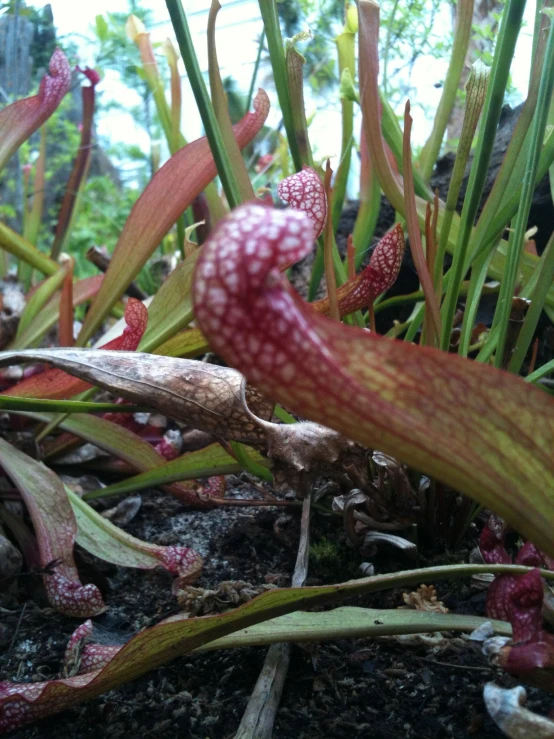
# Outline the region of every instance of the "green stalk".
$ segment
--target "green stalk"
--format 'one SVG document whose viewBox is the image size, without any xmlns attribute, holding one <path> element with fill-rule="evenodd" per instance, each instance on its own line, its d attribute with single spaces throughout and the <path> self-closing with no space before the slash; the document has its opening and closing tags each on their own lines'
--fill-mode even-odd
<svg viewBox="0 0 554 739">
<path fill-rule="evenodd" d="M 297 423 L 297 419 L 289 413 L 281 406 L 277 404 L 274 409 L 274 415 L 278 418 L 284 423 L 290 424 L 293 423 Z"/>
<path fill-rule="evenodd" d="M 550 136 L 552 136 L 554 128 L 554 95 L 550 103 L 550 109 L 548 113 L 548 125 L 550 129 Z M 548 172 L 548 176 L 550 180 L 550 192 L 552 196 L 552 200 L 554 200 L 554 164 L 551 164 Z"/>
<path fill-rule="evenodd" d="M 391 46 L 392 31 L 397 8 L 398 10 L 399 0 L 395 0 L 388 20 L 385 46 L 383 56 L 383 91 L 386 96 L 388 96 L 388 65 Z"/>
<path fill-rule="evenodd" d="M 181 81 L 178 68 L 178 55 L 170 39 L 166 39 L 163 45 L 164 54 L 167 60 L 170 71 L 171 104 L 170 111 L 171 135 L 168 142 L 171 154 L 175 153 L 181 146 L 181 114 L 182 101 L 181 88 Z"/>
<path fill-rule="evenodd" d="M 546 274 L 550 270 L 546 262 L 552 260 L 551 251 L 551 239 L 537 263 L 533 272 L 529 278 L 523 285 L 520 292 L 520 297 L 529 299 L 534 298 L 534 293 L 537 287 L 539 280 L 543 275 L 542 280 L 546 281 Z M 488 362 L 494 353 L 497 344 L 499 333 L 499 325 L 490 330 L 485 344 L 481 349 L 475 360 L 483 363 Z M 489 265 L 485 265 L 481 269 L 485 272 Z M 548 312 L 548 308 L 543 302 L 543 308 Z M 490 263 L 492 251 L 487 257 Z M 510 235 L 512 239 L 513 230 Z M 548 283 L 546 289 L 548 289 Z"/>
<path fill-rule="evenodd" d="M 245 108 L 244 112 L 245 116 L 249 111 L 251 104 L 257 79 L 260 64 L 265 42 L 265 28 L 260 35 L 257 54 L 250 85 Z"/>
<path fill-rule="evenodd" d="M 414 263 L 425 297 L 425 310 L 429 315 L 437 340 L 441 337 L 441 321 L 439 307 L 433 284 L 426 261 L 422 245 L 416 203 L 412 172 L 412 160 L 410 140 L 411 136 L 412 119 L 410 115 L 410 104 L 408 100 L 405 107 L 404 126 L 404 163 L 405 167 L 404 188 L 406 222 L 409 236 L 409 244 Z"/>
<path fill-rule="evenodd" d="M 466 260 L 466 269 L 473 265 L 459 348 L 459 353 L 466 357 L 469 347 L 471 333 L 479 301 L 479 296 L 487 274 L 494 279 L 500 279 L 505 259 L 504 255 L 505 245 L 501 241 L 502 233 L 517 211 L 521 190 L 517 174 L 520 168 L 516 166 L 517 162 L 527 149 L 525 143 L 536 105 L 540 78 L 539 70 L 542 64 L 546 36 L 542 35 L 539 41 L 541 51 L 537 55 L 535 68 L 538 72 L 532 76 L 528 96 L 518 121 L 499 172 L 476 226 L 471 235 L 472 249 Z M 546 138 L 540 157 L 535 179 L 535 188 L 554 162 L 554 134 Z M 460 228 L 460 219 L 455 213 L 452 225 L 454 233 L 450 233 L 447 249 L 450 253 L 454 252 L 457 234 Z M 405 340 L 412 340 L 421 323 L 423 311 L 420 307 L 413 318 Z M 523 274 L 527 277 L 531 268 L 529 262 L 531 256 L 524 254 L 522 265 Z M 554 306 L 554 294 L 550 288 L 547 300 L 547 306 Z M 450 270 L 444 275 L 444 288 L 448 285 L 450 277 Z M 442 214 L 439 212 L 439 225 L 442 230 Z M 500 241 L 497 255 L 494 253 Z"/>
<path fill-rule="evenodd" d="M 292 158 L 297 171 L 301 170 L 304 163 L 295 135 L 294 121 L 290 94 L 287 77 L 287 70 L 280 25 L 275 0 L 259 0 L 260 11 L 262 16 L 278 99 Z M 172 0 L 165 0 L 169 3 Z"/>
<path fill-rule="evenodd" d="M 270 470 L 256 462 L 248 453 L 246 446 L 238 442 L 230 441 L 230 445 L 237 460 L 242 467 L 253 475 L 270 483 L 273 483 L 273 476 Z"/>
<path fill-rule="evenodd" d="M 541 69 L 544 57 L 546 34 L 540 33 L 527 97 L 513 133 L 500 169 L 482 211 L 471 239 L 472 251 L 466 266 L 473 265 L 470 288 L 468 295 L 459 347 L 459 353 L 463 356 L 467 356 L 473 326 L 479 303 L 482 286 L 486 277 L 484 266 L 490 264 L 496 246 L 509 219 L 516 212 L 519 189 L 517 183 L 521 182 L 520 162 L 525 162 L 529 138 L 528 134 L 535 110 L 538 96 Z M 510 207 L 514 208 L 512 212 L 506 209 Z"/>
<path fill-rule="evenodd" d="M 360 198 L 360 204 L 355 223 L 352 238 L 355 249 L 355 266 L 357 270 L 360 266 L 371 244 L 373 238 L 379 215 L 379 211 L 381 199 L 381 191 L 376 177 L 371 177 L 370 186 L 364 199 Z"/>
<path fill-rule="evenodd" d="M 535 178 L 538 167 L 552 93 L 554 86 L 554 23 L 552 17 L 539 89 L 537 106 L 531 132 L 529 156 L 525 170 L 519 207 L 516 215 L 512 242 L 507 255 L 499 299 L 492 326 L 500 325 L 500 330 L 495 357 L 495 366 L 500 367 L 502 362 L 511 308 L 511 303 L 524 243 L 524 236 L 533 195 Z M 509 367 L 510 371 L 519 370 L 522 360 L 521 353 L 518 352 L 519 366 L 515 363 Z M 538 314 L 533 311 L 531 320 L 538 319 Z"/>
<path fill-rule="evenodd" d="M 41 225 L 45 190 L 46 145 L 46 138 L 47 126 L 42 126 L 41 131 L 39 155 L 35 164 L 35 170 L 33 186 L 33 195 L 32 206 L 27 218 L 25 220 L 24 230 L 23 234 L 25 239 L 36 246 Z"/>
<path fill-rule="evenodd" d="M 192 461 L 189 455 L 183 456 L 166 463 L 159 468 L 150 469 L 104 488 L 86 493 L 84 499 L 88 501 L 95 499 L 114 496 L 181 481 L 217 475 L 234 474 L 240 472 L 241 465 L 246 469 L 252 470 L 252 464 L 257 468 L 266 464 L 271 467 L 273 461 L 265 459 L 248 447 L 243 446 L 240 455 L 244 454 L 249 460 L 237 461 L 230 456 L 225 464 L 207 466 L 199 452 L 192 452 Z M 254 473 L 262 479 L 265 474 L 259 472 Z M 265 471 L 270 474 L 269 470 Z"/>
<path fill-rule="evenodd" d="M 387 309 L 395 306 L 423 300 L 424 294 L 422 290 L 418 290 L 414 292 L 395 296 L 378 301 L 375 302 L 374 307 L 375 313 L 377 314 Z M 489 285 L 485 285 L 483 289 L 483 294 L 496 294 L 499 290 L 498 283 Z M 469 281 L 464 281 L 459 294 L 462 296 L 466 295 L 469 287 Z"/>
<path fill-rule="evenodd" d="M 373 237 L 379 214 L 381 192 L 378 180 L 372 167 L 364 134 L 362 129 L 360 140 L 360 157 L 361 161 L 360 174 L 360 203 L 353 231 L 352 238 L 355 251 L 355 267 L 359 268 Z"/>
<path fill-rule="evenodd" d="M 310 302 L 314 300 L 324 272 L 324 261 L 323 238 L 321 235 L 317 242 L 317 249 L 311 276 L 308 293 L 308 299 Z M 334 236 L 332 238 L 332 258 L 335 275 L 338 286 L 342 285 L 347 279 L 346 271 L 338 250 Z"/>
<path fill-rule="evenodd" d="M 442 142 L 455 101 L 469 45 L 474 7 L 474 0 L 458 0 L 456 12 L 453 47 L 440 101 L 435 116 L 432 131 L 421 152 L 419 160 L 421 174 L 425 182 L 429 180 L 438 157 Z"/>
<path fill-rule="evenodd" d="M 451 179 L 441 228 L 434 275 L 435 287 L 440 287 L 445 254 L 451 227 L 466 167 L 469 157 L 473 140 L 485 98 L 490 70 L 478 61 L 473 66 L 466 86 L 467 96 L 462 130 Z M 464 252 L 455 251 L 452 267 L 452 273 L 442 310 L 442 326 L 441 347 L 445 352 L 449 349 L 453 319 L 457 304 L 458 296 L 464 274 Z"/>
<path fill-rule="evenodd" d="M 403 187 L 399 177 L 392 169 L 385 151 L 381 128 L 381 116 L 376 113 L 380 108 L 378 82 L 379 66 L 378 53 L 380 8 L 374 0 L 359 0 L 358 6 L 359 16 L 359 50 L 358 67 L 363 126 L 373 167 L 383 191 L 394 209 L 405 216 L 405 205 Z M 387 106 L 383 105 L 383 111 Z"/>
<path fill-rule="evenodd" d="M 147 407 L 116 404 L 117 403 L 88 402 L 69 400 L 58 400 L 26 398 L 4 395 L 0 396 L 0 409 L 8 411 L 54 412 L 73 413 L 122 412 L 126 413 L 145 412 L 149 410 Z"/>
<path fill-rule="evenodd" d="M 498 241 L 507 225 L 517 212 L 522 190 L 522 186 L 518 187 L 513 183 L 514 186 L 507 200 L 503 201 L 501 206 L 498 211 L 494 214 L 488 232 L 488 243 L 484 243 L 481 247 L 480 252 L 482 253 L 487 250 L 491 242 Z M 539 163 L 534 182 L 534 188 L 538 185 L 540 181 L 547 173 L 554 160 L 554 134 L 550 134 L 546 140 L 540 155 Z"/>
<path fill-rule="evenodd" d="M 4 224 L 0 222 L 0 247 L 44 274 L 50 276 L 57 272 L 59 268 L 58 263 L 51 259 L 25 240 L 21 236 Z"/>
<path fill-rule="evenodd" d="M 216 118 L 219 125 L 224 146 L 229 158 L 240 194 L 241 201 L 254 200 L 255 196 L 243 157 L 235 137 L 228 109 L 227 98 L 223 85 L 219 69 L 215 39 L 216 18 L 221 6 L 218 0 L 212 0 L 209 16 L 207 33 L 208 47 L 208 63 L 210 87 L 213 106 Z"/>
<path fill-rule="evenodd" d="M 291 103 L 292 121 L 295 133 L 295 137 L 303 163 L 313 167 L 313 157 L 309 139 L 307 119 L 306 119 L 303 89 L 303 68 L 306 60 L 295 48 L 296 37 L 291 40 L 287 40 L 285 57 L 287 74 L 288 89 Z"/>
<path fill-rule="evenodd" d="M 518 337 L 518 341 L 508 366 L 508 370 L 516 374 L 520 372 L 522 364 L 533 339 L 540 316 L 543 309 L 547 294 L 554 278 L 554 234 L 553 232 L 541 257 L 540 265 L 541 269 L 536 271 L 536 284 L 532 286 L 531 301 Z"/>
<path fill-rule="evenodd" d="M 66 266 L 60 266 L 59 270 L 54 274 L 46 279 L 39 285 L 28 300 L 22 313 L 18 325 L 15 337 L 15 340 L 19 339 L 24 333 L 24 332 L 51 297 L 61 286 L 67 273 Z"/>
<path fill-rule="evenodd" d="M 169 149 L 172 155 L 188 143 L 181 131 L 181 105 L 182 101 L 181 88 L 181 81 L 178 69 L 178 55 L 171 42 L 168 38 L 164 44 L 164 52 L 170 68 L 171 82 L 171 106 L 169 114 L 171 126 L 170 131 L 165 133 Z M 226 215 L 227 210 L 220 198 L 216 184 L 212 182 L 207 185 L 204 191 L 213 226 Z M 177 220 L 177 236 L 181 250 L 183 249 L 185 224 L 187 220 L 188 211 Z M 167 106 L 165 94 L 154 98 L 158 114 L 161 119 Z"/>
<path fill-rule="evenodd" d="M 166 5 L 168 9 L 180 50 L 199 111 L 227 200 L 231 208 L 237 207 L 242 201 L 239 189 L 227 150 L 225 148 L 221 133 L 206 87 L 198 62 L 191 37 L 187 19 L 180 0 L 166 0 Z"/>
<path fill-rule="evenodd" d="M 527 382 L 535 383 L 550 373 L 554 372 L 554 359 L 553 359 L 543 365 L 528 376 L 524 378 Z"/>
<path fill-rule="evenodd" d="M 35 440 L 39 442 L 53 433 L 58 427 L 62 423 L 66 420 L 68 413 L 66 412 L 61 412 L 49 420 L 35 436 Z M 89 399 L 94 397 L 99 390 L 99 387 L 92 387 L 74 396 L 71 400 L 78 402 L 88 402 Z"/>
<path fill-rule="evenodd" d="M 379 97 L 382 107 L 382 114 L 381 125 L 384 138 L 394 156 L 401 174 L 403 174 L 404 169 L 403 160 L 403 133 L 395 113 L 383 92 L 380 88 L 379 93 Z M 433 201 L 433 195 L 430 190 L 419 171 L 414 169 L 413 175 L 416 195 L 426 201 Z"/>
<path fill-rule="evenodd" d="M 340 321 L 340 313 L 337 292 L 337 284 L 334 270 L 332 253 L 334 240 L 333 235 L 333 227 L 331 213 L 328 212 L 323 234 L 324 242 L 323 252 L 324 256 L 324 267 L 329 305 L 329 315 L 332 320 Z M 329 161 L 327 160 L 324 185 L 328 200 L 331 192 L 331 180 L 332 172 Z"/>
<path fill-rule="evenodd" d="M 332 212 L 333 226 L 336 233 L 342 212 L 350 168 L 353 140 L 354 102 L 341 95 L 341 110 L 342 132 L 340 163 L 336 175 L 333 190 L 333 208 Z M 347 8 L 346 23 L 342 33 L 335 40 L 338 55 L 339 79 L 347 69 L 353 80 L 355 75 L 355 35 L 357 31 L 357 15 L 354 20 L 351 8 L 355 10 L 354 5 Z"/>
<path fill-rule="evenodd" d="M 478 264 L 477 260 L 484 255 L 489 266 L 482 273 L 482 283 L 486 278 L 487 274 L 493 279 L 497 280 L 501 279 L 505 258 L 506 243 L 501 241 L 502 233 L 517 210 L 521 189 L 514 184 L 508 198 L 496 212 L 491 208 L 492 217 L 480 247 L 467 256 L 467 267 Z M 546 140 L 540 156 L 539 164 L 535 179 L 535 188 L 548 171 L 554 161 L 554 135 L 550 135 Z M 412 341 L 421 323 L 423 315 L 423 306 L 419 306 L 410 320 L 405 340 Z M 460 217 L 455 214 L 447 248 L 448 253 L 453 253 L 460 224 Z M 536 259 L 524 253 L 521 268 L 526 280 L 536 265 Z M 464 336 L 466 320 L 471 328 L 474 320 L 467 321 L 472 306 L 471 297 L 474 291 L 478 297 L 479 291 L 470 287 L 466 307 L 462 337 Z M 546 300 L 545 311 L 554 306 L 554 291 L 551 286 Z M 473 243 L 477 241 L 475 234 L 480 228 L 484 210 L 471 237 Z M 450 269 L 443 277 L 443 292 L 449 283 Z M 439 211 L 439 232 L 442 224 L 442 213 Z M 509 158 L 507 153 L 501 172 Z M 515 132 L 510 145 L 516 140 Z M 472 271 L 472 275 L 476 275 L 476 266 Z M 494 253 L 499 241 L 498 253 Z M 418 211 L 422 223 L 422 213 Z M 472 335 L 470 327 L 468 335 Z M 525 111 L 525 106 L 520 120 Z"/>
<path fill-rule="evenodd" d="M 468 187 L 464 202 L 454 256 L 456 263 L 456 273 L 450 287 L 452 292 L 450 300 L 455 303 L 458 297 L 460 285 L 465 271 L 466 255 L 474 221 L 481 198 L 489 165 L 509 74 L 509 70 L 521 24 L 525 0 L 508 0 L 503 13 L 501 26 L 493 61 L 490 83 L 487 88 L 482 125 L 472 165 Z"/>
<path fill-rule="evenodd" d="M 480 292 L 488 271 L 498 278 L 502 276 L 494 263 L 502 255 L 495 255 L 495 251 L 504 230 L 510 219 L 516 212 L 522 188 L 517 188 L 503 206 L 493 217 L 488 232 L 492 237 L 482 243 L 477 253 L 471 258 L 472 274 L 470 288 L 468 295 L 460 344 L 460 354 L 466 356 L 468 351 L 471 332 L 478 306 Z M 554 160 L 554 136 L 550 136 L 541 154 L 538 171 L 535 178 L 535 188 L 548 170 L 549 163 Z M 554 299 L 550 288 L 547 298 L 547 306 L 554 305 Z M 529 267 L 525 262 L 526 255 L 524 253 L 522 266 L 524 274 L 528 275 Z M 490 271 L 488 265 L 492 265 Z"/>
</svg>

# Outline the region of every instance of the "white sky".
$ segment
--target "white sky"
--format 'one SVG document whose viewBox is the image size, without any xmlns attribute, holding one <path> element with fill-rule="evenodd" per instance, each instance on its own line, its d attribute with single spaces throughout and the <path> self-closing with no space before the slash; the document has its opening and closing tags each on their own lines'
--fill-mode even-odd
<svg viewBox="0 0 554 739">
<path fill-rule="evenodd" d="M 222 8 L 218 16 L 217 36 L 218 54 L 223 76 L 232 75 L 244 92 L 248 90 L 257 49 L 257 42 L 262 26 L 257 0 L 220 0 Z M 95 0 L 89 4 L 72 0 L 50 0 L 58 33 L 75 38 L 90 36 L 96 15 L 108 12 L 125 12 L 128 8 L 127 0 Z M 337 156 L 340 149 L 340 109 L 336 106 L 336 110 L 325 110 L 316 116 L 310 130 L 310 136 L 319 156 Z M 417 61 L 411 80 L 417 88 L 417 97 L 424 100 L 431 109 L 435 108 L 440 98 L 441 90 L 435 86 L 445 77 L 445 63 L 422 58 Z M 103 116 L 98 122 L 100 135 L 109 136 L 112 142 L 123 141 L 148 147 L 147 136 L 129 114 L 113 111 Z M 529 73 L 533 24 L 536 2 L 532 0 L 527 5 L 525 13 L 526 26 L 520 34 L 516 55 L 512 68 L 512 79 L 516 88 L 526 90 Z M 206 23 L 210 0 L 183 0 L 202 70 L 207 68 L 206 44 Z M 187 139 L 192 140 L 202 135 L 202 127 L 188 82 L 184 79 L 183 94 L 183 133 Z M 153 42 L 160 42 L 173 34 L 164 0 L 147 0 L 155 19 L 150 29 Z M 138 95 L 121 84 L 116 73 L 108 73 L 102 83 L 102 88 L 107 94 L 130 108 L 138 103 Z M 430 124 L 412 101 L 412 114 L 414 119 L 413 140 L 416 144 L 424 142 L 430 130 Z M 450 11 L 445 2 L 445 12 L 436 22 L 445 24 L 445 30 L 449 27 Z M 308 116 L 316 110 L 318 102 L 308 96 L 306 102 Z M 92 64 L 93 58 L 87 58 L 87 46 L 83 43 L 81 64 Z M 276 124 L 280 118 L 275 106 L 268 123 Z M 263 85 L 263 70 L 258 78 L 258 84 Z M 36 7 L 42 6 L 43 2 L 35 2 Z"/>
</svg>

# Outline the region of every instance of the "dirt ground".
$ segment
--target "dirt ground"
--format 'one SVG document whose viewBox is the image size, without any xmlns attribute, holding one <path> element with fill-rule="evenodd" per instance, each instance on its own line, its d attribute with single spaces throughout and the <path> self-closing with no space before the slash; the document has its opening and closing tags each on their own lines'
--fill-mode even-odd
<svg viewBox="0 0 554 739">
<path fill-rule="evenodd" d="M 511 678 L 487 664 L 477 645 L 451 636 L 444 647 L 408 646 L 396 639 L 342 641 L 317 645 L 293 645 L 291 664 L 274 731 L 275 739 L 370 736 L 376 739 L 465 737 L 490 738 L 503 736 L 487 715 L 482 699 L 483 684 L 491 680 L 508 688 L 516 684 Z M 187 737 L 197 739 L 233 737 L 264 660 L 266 648 L 250 648 L 186 656 L 135 681 L 86 703 L 11 734 L 19 739 L 44 738 L 84 739 L 109 733 L 111 737 Z M 194 512 L 163 493 L 145 493 L 141 510 L 126 529 L 134 535 L 159 544 L 188 544 L 198 549 L 206 560 L 199 587 L 212 588 L 224 580 L 244 580 L 259 586 L 270 577 L 280 584 L 289 585 L 299 534 L 299 516 L 274 509 L 229 508 Z M 38 576 L 25 576 L 0 595 L 2 649 L 0 679 L 31 681 L 58 677 L 67 640 L 78 623 L 47 608 Z M 180 610 L 170 589 L 171 577 L 164 571 L 141 572 L 107 565 L 83 553 L 79 560 L 84 579 L 96 582 L 103 591 L 110 610 L 94 620 L 97 638 L 110 643 L 121 643 L 138 631 Z M 340 519 L 327 519 L 315 514 L 312 523 L 313 552 L 308 585 L 359 577 L 360 555 L 346 546 Z M 484 594 L 472 588 L 467 581 L 437 582 L 438 597 L 454 612 L 483 615 Z M 355 600 L 356 605 L 393 608 L 402 604 L 402 591 L 391 591 Z M 532 688 L 528 690 L 528 707 L 547 714 L 554 709 L 554 698 Z M 377 560 L 376 572 L 402 568 L 402 563 Z M 232 477 L 236 494 L 248 493 L 248 485 Z M 332 542 L 333 556 L 322 543 Z"/>
</svg>

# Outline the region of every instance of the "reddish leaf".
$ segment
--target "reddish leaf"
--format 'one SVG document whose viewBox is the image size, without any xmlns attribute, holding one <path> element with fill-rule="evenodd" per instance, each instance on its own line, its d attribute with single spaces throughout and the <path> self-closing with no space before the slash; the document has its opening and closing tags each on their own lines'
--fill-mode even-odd
<svg viewBox="0 0 554 739">
<path fill-rule="evenodd" d="M 12 155 L 54 112 L 69 89 L 71 78 L 71 71 L 67 60 L 61 49 L 55 49 L 49 64 L 50 75 L 45 75 L 42 80 L 37 95 L 17 101 L 0 111 L 0 171 Z"/>
<path fill-rule="evenodd" d="M 373 299 L 377 297 L 383 292 L 391 288 L 397 278 L 402 262 L 404 251 L 404 239 L 403 230 L 401 224 L 397 224 L 393 229 L 384 235 L 375 248 L 372 255 L 368 268 L 372 268 L 374 277 L 372 285 L 372 293 Z"/>
<path fill-rule="evenodd" d="M 542 607 L 544 596 L 543 582 L 538 568 L 543 566 L 550 567 L 551 559 L 542 553 L 530 542 L 526 542 L 519 550 L 515 558 L 515 564 L 536 568 L 520 576 L 506 575 L 497 576 L 489 587 L 485 606 L 487 616 L 509 622 L 512 627 L 513 643 L 501 649 L 498 654 L 498 662 L 505 670 L 547 690 L 554 691 L 554 637 L 543 629 Z M 504 548 L 504 541 L 507 529 L 504 523 L 492 514 L 480 534 L 480 549 L 484 559 L 489 564 L 511 564 L 511 558 Z"/>
<path fill-rule="evenodd" d="M 192 548 L 184 546 L 162 546 L 143 541 L 132 536 L 101 515 L 69 489 L 66 493 L 72 507 L 77 523 L 76 541 L 87 551 L 103 560 L 122 566 L 143 569 L 153 569 L 161 566 L 171 573 L 177 575 L 172 585 L 172 591 L 175 593 L 185 585 L 192 583 L 197 579 L 201 571 L 203 563 L 202 557 Z"/>
<path fill-rule="evenodd" d="M 508 596 L 509 605 L 508 612 L 508 618 L 513 628 L 513 641 L 517 643 L 537 640 L 542 635 L 542 623 L 543 583 L 538 568 L 513 579 L 516 581 Z"/>
<path fill-rule="evenodd" d="M 91 620 L 87 620 L 78 627 L 71 636 L 66 649 L 64 657 L 64 664 L 65 670 L 71 674 L 76 671 L 81 674 L 101 669 L 115 656 L 121 647 L 94 643 L 88 643 L 93 633 L 93 625 Z"/>
<path fill-rule="evenodd" d="M 498 655 L 498 663 L 509 673 L 551 692 L 554 692 L 554 636 L 543 629 L 542 616 L 542 609 L 544 593 L 543 582 L 538 569 L 534 569 L 518 577 L 505 576 L 497 580 L 513 580 L 506 593 L 505 601 L 507 620 L 512 624 L 513 643 L 502 648 Z"/>
<path fill-rule="evenodd" d="M 181 436 L 179 431 L 175 430 L 171 430 L 165 433 L 160 442 L 155 446 L 155 450 L 167 460 L 170 461 L 178 457 L 181 450 Z"/>
<path fill-rule="evenodd" d="M 223 498 L 226 490 L 226 478 L 222 475 L 209 477 L 201 492 L 202 497 L 215 498 Z"/>
<path fill-rule="evenodd" d="M 88 79 L 91 84 L 91 87 L 95 87 L 99 83 L 101 78 L 99 74 L 96 70 L 89 67 L 88 66 L 82 69 L 77 65 L 77 70 L 81 73 Z"/>
<path fill-rule="evenodd" d="M 296 611 L 335 602 L 341 599 L 391 587 L 391 574 L 324 586 L 271 590 L 241 606 L 223 614 L 191 618 L 186 614 L 178 614 L 140 632 L 120 648 L 115 647 L 111 655 L 106 648 L 99 653 L 99 664 L 109 660 L 101 669 L 95 669 L 82 675 L 36 683 L 15 684 L 7 682 L 0 683 L 0 731 L 8 731 L 73 706 L 114 688 L 187 653 L 206 648 L 223 648 L 256 642 L 258 635 L 266 642 L 280 643 L 287 636 L 296 641 L 299 633 L 302 641 L 313 639 L 314 622 L 318 622 L 319 613 L 302 614 L 284 619 L 276 618 Z M 413 632 L 415 615 L 419 616 L 417 628 L 426 631 L 454 628 L 460 629 L 460 617 L 447 614 L 410 614 L 408 625 Z M 372 625 L 364 633 L 374 633 L 376 617 L 381 625 L 387 617 L 387 611 L 375 611 L 372 618 L 369 613 L 363 615 L 363 621 Z M 406 573 L 401 583 L 397 574 L 393 580 L 394 584 L 417 584 L 421 577 L 421 570 Z M 77 641 L 90 637 L 90 628 L 84 625 L 71 638 L 71 647 L 75 648 Z M 393 611 L 397 631 L 405 634 L 406 620 L 398 626 L 399 611 Z M 323 637 L 329 634 L 328 622 L 319 622 Z M 430 568 L 429 577 L 436 580 L 441 568 Z M 451 577 L 452 568 L 443 568 L 442 577 Z M 483 620 L 473 618 L 471 629 L 479 626 Z M 254 626 L 270 619 L 276 619 L 265 627 Z M 502 624 L 494 624 L 499 633 L 506 633 Z M 345 619 L 340 611 L 336 615 L 340 623 Z M 464 616 L 462 628 L 467 628 L 468 618 Z M 350 618 L 354 609 L 347 609 Z M 357 636 L 361 631 L 357 622 Z M 303 625 L 297 629 L 299 619 Z"/>
<path fill-rule="evenodd" d="M 28 397 L 54 399 L 62 399 L 70 397 L 89 389 L 92 385 L 76 378 L 58 369 L 51 369 L 24 380 L 3 393 L 18 397 Z M 134 351 L 138 346 L 146 328 L 148 317 L 148 311 L 141 301 L 129 297 L 125 312 L 126 327 L 120 336 L 105 344 L 102 348 L 111 350 Z"/>
<path fill-rule="evenodd" d="M 367 307 L 370 301 L 375 299 L 382 293 L 392 287 L 398 276 L 404 252 L 404 239 L 402 225 L 398 224 L 383 237 L 376 246 L 368 265 L 360 274 L 349 280 L 337 289 L 338 304 L 341 317 Z M 327 297 L 323 299 L 312 303 L 313 308 L 322 314 L 329 315 L 329 302 Z"/>
<path fill-rule="evenodd" d="M 510 595 L 515 583 L 515 578 L 511 576 L 498 576 L 493 580 L 488 589 L 486 599 L 485 612 L 489 617 L 505 621 L 509 621 L 509 611 L 508 604 Z"/>
<path fill-rule="evenodd" d="M 191 203 L 206 187 L 216 175 L 216 167 L 206 138 L 202 138 L 185 146 L 170 158 L 156 173 L 132 209 L 116 246 L 101 288 L 87 315 L 77 343 L 82 346 L 91 336 L 137 274 L 168 231 Z M 264 90 L 259 90 L 254 102 L 254 112 L 247 115 L 233 128 L 239 145 L 243 149 L 260 130 L 269 112 L 269 100 Z"/>
<path fill-rule="evenodd" d="M 496 516 L 491 515 L 482 530 L 480 536 L 479 545 L 484 561 L 489 564 L 508 564 L 513 560 L 505 549 L 504 544 L 506 529 L 504 522 Z"/>
<path fill-rule="evenodd" d="M 64 247 L 69 233 L 75 207 L 80 193 L 80 189 L 84 182 L 88 171 L 92 149 L 93 118 L 95 103 L 95 87 L 100 78 L 97 72 L 88 68 L 83 70 L 76 68 L 87 77 L 92 84 L 81 88 L 82 104 L 82 117 L 81 136 L 78 150 L 59 211 L 53 243 L 51 249 L 51 255 L 53 259 L 57 259 Z"/>
<path fill-rule="evenodd" d="M 285 202 L 289 204 L 291 208 L 305 212 L 312 224 L 314 233 L 314 240 L 320 236 L 324 229 L 327 217 L 327 197 L 319 175 L 311 168 L 305 165 L 301 171 L 286 178 L 278 184 L 278 195 Z"/>
<path fill-rule="evenodd" d="M 539 614 L 533 613 L 532 601 L 537 599 L 536 576 L 528 577 L 531 573 L 520 577 L 508 575 L 497 576 L 491 584 L 487 593 L 486 612 L 488 616 L 511 622 L 514 633 L 514 641 L 527 641 L 533 638 L 533 632 L 542 630 L 542 620 L 539 606 Z M 503 521 L 494 515 L 490 515 L 480 534 L 479 546 L 484 560 L 487 564 L 511 564 L 512 558 L 505 549 L 504 544 L 507 528 Z M 535 568 L 544 567 L 548 569 L 550 565 L 550 559 L 541 553 L 532 542 L 527 541 L 519 550 L 515 558 L 515 564 Z M 524 624 L 530 621 L 535 624 L 529 632 Z M 540 606 L 543 598 L 541 584 L 540 593 Z M 526 613 L 527 606 L 531 612 Z"/>
<path fill-rule="evenodd" d="M 136 350 L 146 329 L 148 321 L 148 310 L 141 301 L 133 298 L 129 298 L 125 310 L 125 321 L 127 325 L 120 336 L 107 343 L 99 348 L 122 351 L 132 351 Z"/>
<path fill-rule="evenodd" d="M 40 553 L 40 565 L 44 568 L 59 559 L 59 564 L 52 568 L 52 572 L 43 574 L 43 581 L 49 601 L 55 609 L 67 615 L 79 617 L 93 616 L 103 612 L 106 608 L 98 588 L 91 584 L 83 586 L 80 582 L 73 557 L 73 549 L 77 528 L 74 514 L 62 484 L 57 476 L 43 464 L 32 459 L 0 438 L 0 464 L 21 493 L 32 520 Z"/>
<path fill-rule="evenodd" d="M 554 549 L 550 523 L 554 517 L 554 470 L 552 454 L 554 431 L 554 401 L 537 388 L 506 372 L 433 349 L 395 341 L 325 319 L 291 291 L 279 271 L 279 265 L 306 256 L 313 246 L 313 229 L 305 215 L 291 209 L 283 211 L 249 203 L 230 214 L 203 246 L 195 274 L 194 301 L 198 323 L 214 350 L 240 371 L 266 396 L 361 443 L 380 450 L 473 497 L 495 510 L 552 556 Z"/>
</svg>

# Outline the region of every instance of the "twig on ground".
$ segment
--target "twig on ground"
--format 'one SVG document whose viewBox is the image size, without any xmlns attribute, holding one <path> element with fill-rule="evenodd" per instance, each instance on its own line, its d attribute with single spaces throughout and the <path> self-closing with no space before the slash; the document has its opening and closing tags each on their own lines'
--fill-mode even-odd
<svg viewBox="0 0 554 739">
<path fill-rule="evenodd" d="M 271 739 L 275 717 L 279 704 L 290 661 L 290 643 L 273 644 L 269 649 L 264 664 L 234 739 Z M 296 563 L 292 579 L 292 587 L 303 587 L 307 577 L 309 556 L 311 493 L 304 498 L 302 513 L 300 539 Z"/>
</svg>

